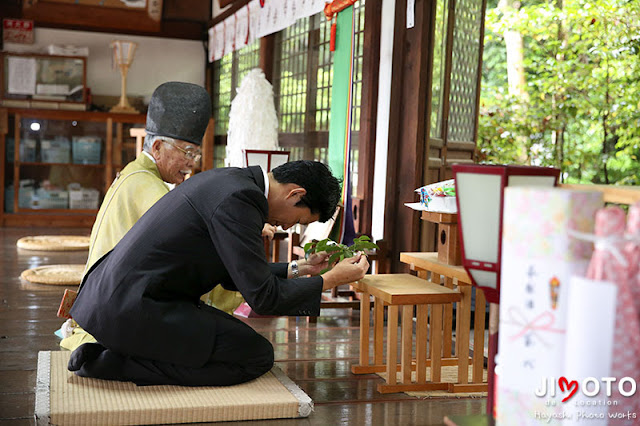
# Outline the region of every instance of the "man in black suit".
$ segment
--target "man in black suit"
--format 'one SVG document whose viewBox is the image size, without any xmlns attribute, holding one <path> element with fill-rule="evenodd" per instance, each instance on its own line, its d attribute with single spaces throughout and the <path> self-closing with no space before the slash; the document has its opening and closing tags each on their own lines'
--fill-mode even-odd
<svg viewBox="0 0 640 426">
<path fill-rule="evenodd" d="M 268 315 L 319 315 L 321 291 L 363 278 L 369 265 L 364 255 L 344 260 L 320 276 L 298 277 L 317 274 L 327 266 L 327 255 L 321 255 L 289 264 L 267 264 L 261 233 L 265 222 L 287 229 L 297 223 L 307 224 L 316 220 L 325 221 L 332 217 L 340 196 L 340 184 L 323 163 L 309 161 L 296 161 L 281 165 L 268 174 L 259 167 L 214 169 L 196 175 L 166 195 L 147 211 L 111 252 L 96 262 L 85 277 L 71 313 L 75 321 L 97 339 L 98 343 L 84 344 L 71 354 L 68 369 L 81 376 L 134 382 L 138 384 L 170 384 L 194 386 L 229 385 L 246 382 L 271 370 L 274 355 L 271 343 L 241 321 L 200 301 L 200 297 L 218 283 L 229 289 L 239 291 L 255 312 Z"/>
</svg>

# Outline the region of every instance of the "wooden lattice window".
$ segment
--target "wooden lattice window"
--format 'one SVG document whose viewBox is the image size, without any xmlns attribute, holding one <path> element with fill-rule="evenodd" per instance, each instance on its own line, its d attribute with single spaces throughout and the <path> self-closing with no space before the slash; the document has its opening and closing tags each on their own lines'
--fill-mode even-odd
<svg viewBox="0 0 640 426">
<path fill-rule="evenodd" d="M 330 39 L 330 23 L 322 13 L 301 20 L 277 34 L 276 39 L 274 71 L 274 90 L 280 125 L 280 144 L 291 151 L 291 159 L 311 159 L 328 162 L 328 137 L 330 118 L 333 56 L 329 49 Z M 362 91 L 362 72 L 364 49 L 364 0 L 360 0 L 354 4 L 355 21 L 354 32 L 354 80 L 352 88 L 352 161 L 351 166 L 353 193 L 357 192 L 358 181 L 357 177 L 359 153 L 360 110 Z"/>
<path fill-rule="evenodd" d="M 260 44 L 258 40 L 255 40 L 243 48 L 235 52 L 236 54 L 234 58 L 235 63 L 236 63 L 234 71 L 232 73 L 235 78 L 236 84 L 238 86 L 240 85 L 243 79 L 249 71 L 259 66 L 259 50 Z"/>
<path fill-rule="evenodd" d="M 229 114 L 230 110 L 232 89 L 231 77 L 232 73 L 233 53 L 229 53 L 213 63 L 214 82 L 212 90 L 212 103 L 213 115 L 215 122 L 215 135 L 226 135 L 228 128 Z"/>
<path fill-rule="evenodd" d="M 354 4 L 354 12 L 355 16 L 354 21 L 354 62 L 352 96 L 353 96 L 352 109 L 352 123 L 351 130 L 358 133 L 360 129 L 360 118 L 362 94 L 363 63 L 364 51 L 365 0 L 360 0 Z"/>
<path fill-rule="evenodd" d="M 453 39 L 450 102 L 450 107 L 448 125 L 448 140 L 461 142 L 474 141 L 477 110 L 477 89 L 478 89 L 480 50 L 482 44 L 478 41 L 482 26 L 483 11 L 484 9 L 482 0 L 458 0 L 456 6 L 455 23 Z"/>
<path fill-rule="evenodd" d="M 233 52 L 227 54 L 217 61 L 213 62 L 213 71 L 212 106 L 215 125 L 215 135 L 214 156 L 215 162 L 214 167 L 223 167 L 226 154 L 226 136 L 228 131 L 229 115 L 232 101 L 235 96 L 244 76 L 252 69 L 258 67 L 259 63 L 259 41 L 256 40 L 246 46 Z"/>
<path fill-rule="evenodd" d="M 277 88 L 275 96 L 279 116 L 280 132 L 285 133 L 304 133 L 305 124 L 308 68 L 308 44 L 309 18 L 301 20 L 279 33 L 276 40 L 276 51 L 279 55 L 279 72 L 275 77 L 275 84 Z"/>
<path fill-rule="evenodd" d="M 442 139 L 443 109 L 446 57 L 448 8 L 449 10 L 448 0 L 437 0 L 436 5 L 436 11 L 434 35 L 434 43 L 432 75 L 431 113 L 430 128 L 430 137 L 435 138 Z"/>
<path fill-rule="evenodd" d="M 432 170 L 426 174 L 428 183 L 438 180 L 451 178 L 450 165 L 457 162 L 473 162 L 474 157 L 477 120 L 478 90 L 479 86 L 484 14 L 484 0 L 455 0 L 437 0 L 432 24 L 433 30 L 433 59 L 429 125 L 428 161 L 427 168 Z"/>
<path fill-rule="evenodd" d="M 313 159 L 327 162 L 327 152 L 332 76 L 332 55 L 329 49 L 330 25 L 321 13 L 310 17 L 298 20 L 295 24 L 276 34 L 274 70 L 274 95 L 280 123 L 280 144 L 291 151 L 291 159 Z"/>
<path fill-rule="evenodd" d="M 290 159 L 310 159 L 328 162 L 328 136 L 330 119 L 333 55 L 329 48 L 331 24 L 322 13 L 302 19 L 275 35 L 273 79 L 274 99 L 279 121 L 279 144 L 291 152 Z M 244 74 L 259 64 L 259 41 L 238 51 L 228 54 L 213 64 L 213 85 L 212 92 L 216 142 L 216 160 L 223 158 L 231 103 Z M 354 81 L 353 87 L 352 164 L 354 191 L 357 184 L 358 156 L 358 134 L 360 127 L 360 110 L 362 90 L 362 69 L 364 50 L 364 0 L 359 0 L 354 7 L 355 18 Z"/>
<path fill-rule="evenodd" d="M 215 135 L 226 135 L 228 129 L 229 115 L 231 103 L 244 76 L 252 69 L 258 67 L 259 63 L 259 41 L 257 39 L 243 48 L 227 54 L 213 63 L 214 83 L 212 93 L 213 114 L 215 121 Z"/>
<path fill-rule="evenodd" d="M 365 0 L 354 3 L 354 61 L 352 95 L 352 121 L 351 130 L 352 134 L 351 159 L 350 169 L 351 175 L 351 186 L 353 195 L 359 195 L 358 182 L 359 159 L 360 145 L 360 123 L 362 99 L 363 69 L 364 47 L 365 5 Z"/>
</svg>

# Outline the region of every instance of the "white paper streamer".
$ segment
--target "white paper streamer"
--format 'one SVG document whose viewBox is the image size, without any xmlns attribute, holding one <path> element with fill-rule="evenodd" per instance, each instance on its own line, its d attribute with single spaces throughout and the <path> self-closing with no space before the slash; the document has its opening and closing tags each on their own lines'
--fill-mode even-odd
<svg viewBox="0 0 640 426">
<path fill-rule="evenodd" d="M 260 18 L 261 8 L 259 0 L 252 0 L 247 4 L 249 16 L 249 43 L 258 38 L 257 34 L 259 34 L 260 30 Z"/>
<path fill-rule="evenodd" d="M 326 3 L 325 0 L 299 0 L 294 2 L 295 6 L 295 19 L 298 19 L 314 15 L 323 11 Z"/>
<path fill-rule="evenodd" d="M 324 10 L 325 0 L 264 0 L 264 6 L 261 6 L 259 0 L 251 0 L 246 6 L 238 10 L 234 15 L 230 16 L 209 30 L 209 61 L 212 62 L 219 59 L 226 54 L 243 47 L 258 38 L 266 36 L 282 30 L 294 24 L 297 20 L 317 14 Z"/>
<path fill-rule="evenodd" d="M 224 28 L 224 55 L 233 52 L 235 49 L 235 28 L 236 20 L 234 14 L 233 16 L 223 22 Z"/>
<path fill-rule="evenodd" d="M 209 29 L 209 57 L 211 62 L 218 60 L 224 55 L 224 23 L 220 23 L 215 26 Z"/>
<path fill-rule="evenodd" d="M 249 31 L 248 12 L 248 7 L 243 7 L 236 12 L 235 17 L 236 17 L 235 24 L 235 48 L 239 49 L 243 48 L 246 44 Z"/>
</svg>

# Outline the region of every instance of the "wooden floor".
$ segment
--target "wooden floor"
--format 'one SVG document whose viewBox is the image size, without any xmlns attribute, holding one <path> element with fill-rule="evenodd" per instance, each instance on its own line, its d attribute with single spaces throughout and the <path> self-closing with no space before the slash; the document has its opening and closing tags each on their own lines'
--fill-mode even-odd
<svg viewBox="0 0 640 426">
<path fill-rule="evenodd" d="M 434 399 L 422 400 L 402 394 L 380 395 L 374 388 L 383 381 L 376 375 L 355 376 L 350 373 L 350 366 L 357 362 L 358 352 L 359 319 L 358 312 L 347 309 L 325 309 L 316 323 L 311 323 L 305 318 L 260 318 L 246 320 L 250 325 L 269 339 L 274 344 L 276 364 L 315 401 L 315 410 L 307 419 L 245 422 L 234 422 L 233 425 L 394 425 L 441 425 L 445 415 L 484 414 L 486 399 Z M 59 339 L 53 334 L 63 322 L 55 315 L 64 288 L 26 284 L 19 279 L 20 271 L 40 265 L 85 263 L 87 252 L 63 253 L 31 252 L 17 249 L 15 244 L 18 238 L 29 235 L 62 234 L 88 235 L 87 229 L 0 228 L 0 425 L 35 425 L 34 408 L 37 352 L 43 350 L 59 350 Z"/>
</svg>

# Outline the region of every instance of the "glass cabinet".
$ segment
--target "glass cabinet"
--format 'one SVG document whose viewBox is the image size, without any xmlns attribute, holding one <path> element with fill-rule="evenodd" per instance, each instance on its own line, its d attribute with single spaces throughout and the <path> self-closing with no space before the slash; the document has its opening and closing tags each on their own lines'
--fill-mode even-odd
<svg viewBox="0 0 640 426">
<path fill-rule="evenodd" d="M 146 116 L 141 114 L 114 114 L 94 112 L 21 109 L 0 109 L 0 158 L 4 166 L 0 179 L 3 190 L 0 196 L 2 202 L 1 225 L 46 225 L 91 226 L 103 197 L 116 174 L 131 158 L 131 148 L 135 143 L 129 131 L 134 127 L 144 127 Z"/>
<path fill-rule="evenodd" d="M 2 77 L 0 81 L 1 90 L 0 105 L 8 107 L 33 108 L 50 108 L 70 110 L 86 110 L 86 58 L 82 57 L 2 52 L 0 66 Z"/>
</svg>

